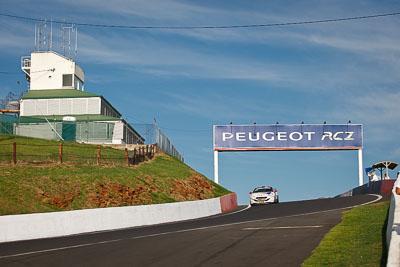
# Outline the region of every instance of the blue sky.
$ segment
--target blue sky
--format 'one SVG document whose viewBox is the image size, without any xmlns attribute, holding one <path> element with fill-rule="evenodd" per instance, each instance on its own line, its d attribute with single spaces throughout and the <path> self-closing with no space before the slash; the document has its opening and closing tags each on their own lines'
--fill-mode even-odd
<svg viewBox="0 0 400 267">
<path fill-rule="evenodd" d="M 308 123 L 313 124 L 325 122 L 342 125 L 348 121 L 364 125 L 364 167 L 383 160 L 400 161 L 399 133 L 400 129 L 400 40 L 399 15 L 379 18 L 329 23 L 258 28 L 222 29 L 157 30 L 78 27 L 79 39 L 77 62 L 85 70 L 85 91 L 102 94 L 117 108 L 130 123 L 152 123 L 155 117 L 159 127 L 168 135 L 180 152 L 184 153 L 186 164 L 213 180 L 212 126 L 227 124 L 231 121 L 235 124 L 270 124 L 278 121 L 282 124 Z M 210 26 L 281 23 L 351 17 L 400 12 L 400 3 L 395 1 L 202 1 L 159 0 L 135 1 L 82 0 L 78 1 L 54 0 L 0 0 L 0 13 L 44 19 L 83 23 L 146 26 Z M 357 151 L 332 151 L 328 152 L 248 152 L 220 153 L 220 184 L 238 193 L 240 204 L 248 204 L 248 191 L 259 185 L 277 186 L 282 201 L 288 201 L 335 196 L 358 185 L 358 168 Z M 30 54 L 34 49 L 34 22 L 9 18 L 0 16 L 0 72 L 20 72 L 20 57 Z M 17 94 L 27 87 L 23 75 L 0 75 L 0 98 L 12 91 Z M 58 24 L 54 24 L 54 50 L 58 51 L 60 30 Z M 389 174 L 394 178 L 397 169 Z"/>
</svg>

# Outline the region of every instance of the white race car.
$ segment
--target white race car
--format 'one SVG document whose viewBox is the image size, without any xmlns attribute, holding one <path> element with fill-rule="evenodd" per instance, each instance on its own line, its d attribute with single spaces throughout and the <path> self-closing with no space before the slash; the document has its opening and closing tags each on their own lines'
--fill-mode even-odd
<svg viewBox="0 0 400 267">
<path fill-rule="evenodd" d="M 250 192 L 250 204 L 251 206 L 255 205 L 273 203 L 279 203 L 279 197 L 277 189 L 275 189 L 269 186 L 261 186 L 263 187 L 258 187 L 253 190 L 253 192 Z"/>
</svg>

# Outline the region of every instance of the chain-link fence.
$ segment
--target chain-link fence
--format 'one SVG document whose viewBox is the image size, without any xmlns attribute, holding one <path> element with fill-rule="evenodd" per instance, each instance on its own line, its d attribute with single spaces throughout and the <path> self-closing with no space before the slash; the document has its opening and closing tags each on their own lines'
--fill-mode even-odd
<svg viewBox="0 0 400 267">
<path fill-rule="evenodd" d="M 184 157 L 179 152 L 174 145 L 163 131 L 155 125 L 153 124 L 132 124 L 137 131 L 144 137 L 146 141 L 145 143 L 148 144 L 156 144 L 160 147 L 162 151 L 175 157 L 184 162 Z"/>
<path fill-rule="evenodd" d="M 47 123 L 37 123 L 33 122 L 25 123 L 14 123 L 14 131 L 15 135 L 26 136 L 54 140 L 75 141 L 81 143 L 112 143 L 113 137 L 114 124 L 106 122 L 81 121 L 77 122 L 54 122 L 50 121 Z"/>
<path fill-rule="evenodd" d="M 155 129 L 156 134 L 155 138 L 155 142 L 164 152 L 169 154 L 177 158 L 183 162 L 184 162 L 184 158 L 183 155 L 180 154 L 173 144 L 165 134 L 158 128 Z"/>
<path fill-rule="evenodd" d="M 48 118 L 30 118 L 24 117 L 21 119 L 16 116 L 0 114 L 0 134 L 9 134 L 39 138 L 58 141 L 73 141 L 81 143 L 102 144 L 115 144 L 114 139 L 116 134 L 120 129 L 119 125 L 113 122 L 91 121 L 79 120 L 81 121 L 65 121 L 52 119 L 51 116 Z M 129 144 L 157 144 L 162 151 L 184 161 L 184 157 L 179 152 L 165 133 L 154 124 L 133 124 L 129 127 L 124 127 L 130 132 L 123 130 L 120 134 L 122 140 L 127 140 Z"/>
<path fill-rule="evenodd" d="M 0 134 L 14 134 L 14 123 L 17 121 L 17 117 L 16 116 L 8 115 L 4 115 L 0 114 Z"/>
</svg>

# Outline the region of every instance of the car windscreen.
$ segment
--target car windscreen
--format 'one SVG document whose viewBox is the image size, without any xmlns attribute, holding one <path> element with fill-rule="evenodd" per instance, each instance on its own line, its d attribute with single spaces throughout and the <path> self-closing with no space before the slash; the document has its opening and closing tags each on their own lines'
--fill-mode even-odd
<svg viewBox="0 0 400 267">
<path fill-rule="evenodd" d="M 272 192 L 272 188 L 255 188 L 253 192 L 255 193 L 262 192 Z"/>
</svg>

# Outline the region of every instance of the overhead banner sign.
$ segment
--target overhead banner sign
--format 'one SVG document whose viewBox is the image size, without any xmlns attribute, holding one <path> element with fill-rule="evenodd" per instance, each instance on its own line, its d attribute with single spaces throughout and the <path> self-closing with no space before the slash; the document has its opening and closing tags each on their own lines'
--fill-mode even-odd
<svg viewBox="0 0 400 267">
<path fill-rule="evenodd" d="M 214 147 L 214 151 L 244 151 L 267 150 L 355 150 L 362 149 L 363 143 L 363 138 L 362 125 L 358 124 L 311 124 L 306 124 L 286 125 L 277 124 L 273 125 L 214 125 L 213 133 Z"/>
</svg>

